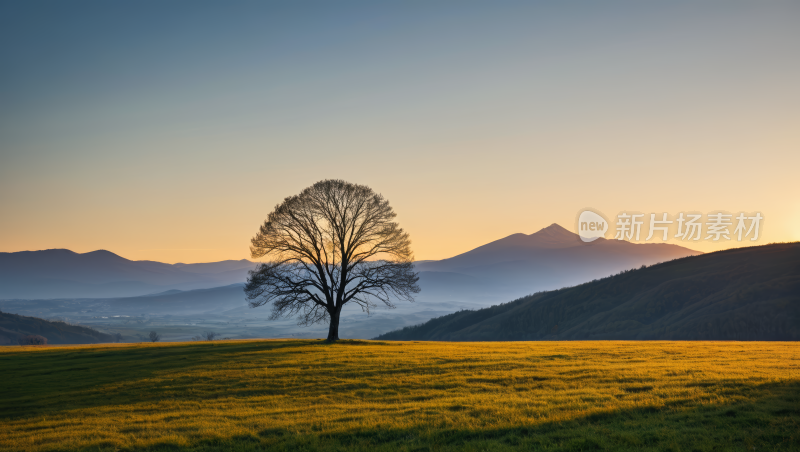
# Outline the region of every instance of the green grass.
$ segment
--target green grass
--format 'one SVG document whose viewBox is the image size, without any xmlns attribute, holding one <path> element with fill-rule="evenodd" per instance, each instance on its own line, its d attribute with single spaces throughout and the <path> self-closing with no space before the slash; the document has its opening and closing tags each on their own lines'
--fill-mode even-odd
<svg viewBox="0 0 800 452">
<path fill-rule="evenodd" d="M 800 450 L 800 344 L 769 342 L 537 342 L 449 343 L 344 341 L 332 345 L 317 341 L 229 341 L 212 343 L 130 344 L 69 347 L 0 347 L 0 450 L 42 451 L 61 450 L 219 450 L 242 451 L 277 450 L 493 451 L 508 450 L 662 450 L 667 451 Z"/>
</svg>

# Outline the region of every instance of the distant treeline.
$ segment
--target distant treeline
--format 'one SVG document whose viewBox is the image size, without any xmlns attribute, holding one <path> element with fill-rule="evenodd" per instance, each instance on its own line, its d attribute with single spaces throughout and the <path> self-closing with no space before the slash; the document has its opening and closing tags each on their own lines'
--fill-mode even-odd
<svg viewBox="0 0 800 452">
<path fill-rule="evenodd" d="M 473 311 L 461 311 L 434 319 L 422 324 L 387 333 L 375 338 L 385 340 L 497 341 L 528 340 L 800 340 L 800 242 L 795 242 L 734 249 L 678 259 L 672 261 L 628 271 L 573 287 L 534 294 L 511 302 Z"/>
<path fill-rule="evenodd" d="M 64 322 L 55 321 L 49 321 L 42 319 L 0 312 L 0 345 L 17 345 L 21 339 L 30 336 L 41 336 L 46 338 L 48 344 L 87 344 L 118 341 L 118 337 L 103 333 L 90 328 L 68 324 Z"/>
</svg>

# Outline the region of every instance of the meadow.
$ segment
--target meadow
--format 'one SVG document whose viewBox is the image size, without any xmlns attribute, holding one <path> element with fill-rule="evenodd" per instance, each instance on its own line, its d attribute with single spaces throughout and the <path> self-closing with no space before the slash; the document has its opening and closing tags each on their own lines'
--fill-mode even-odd
<svg viewBox="0 0 800 452">
<path fill-rule="evenodd" d="M 638 450 L 691 451 L 800 450 L 800 344 L 791 342 L 494 342 L 472 343 L 348 341 L 330 344 L 315 340 L 263 340 L 47 347 L 0 347 L 0 450 L 29 451 L 158 451 L 361 450 L 365 451 Z"/>
</svg>

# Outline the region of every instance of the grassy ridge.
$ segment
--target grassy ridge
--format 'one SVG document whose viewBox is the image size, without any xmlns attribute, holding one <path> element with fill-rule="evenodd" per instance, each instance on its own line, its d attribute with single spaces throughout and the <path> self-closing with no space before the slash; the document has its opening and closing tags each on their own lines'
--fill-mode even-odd
<svg viewBox="0 0 800 452">
<path fill-rule="evenodd" d="M 55 450 L 387 450 L 700 450 L 798 450 L 800 442 L 800 343 L 638 342 L 394 343 L 344 341 L 333 346 L 317 341 L 232 341 L 212 343 L 140 344 L 41 348 L 11 347 L 0 349 L 3 382 L 0 388 L 0 450 L 44 451 Z"/>
</svg>

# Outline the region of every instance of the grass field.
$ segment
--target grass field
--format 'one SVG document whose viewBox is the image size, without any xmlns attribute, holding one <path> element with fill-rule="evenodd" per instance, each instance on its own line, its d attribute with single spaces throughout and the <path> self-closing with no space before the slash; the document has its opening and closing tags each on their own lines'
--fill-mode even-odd
<svg viewBox="0 0 800 452">
<path fill-rule="evenodd" d="M 669 450 L 673 451 L 800 450 L 800 343 L 750 342 L 524 342 L 452 343 L 343 341 L 332 345 L 317 341 L 227 341 L 210 343 L 134 344 L 44 348 L 0 347 L 0 450 L 42 451 L 61 450 L 308 450 L 476 450 Z"/>
</svg>

